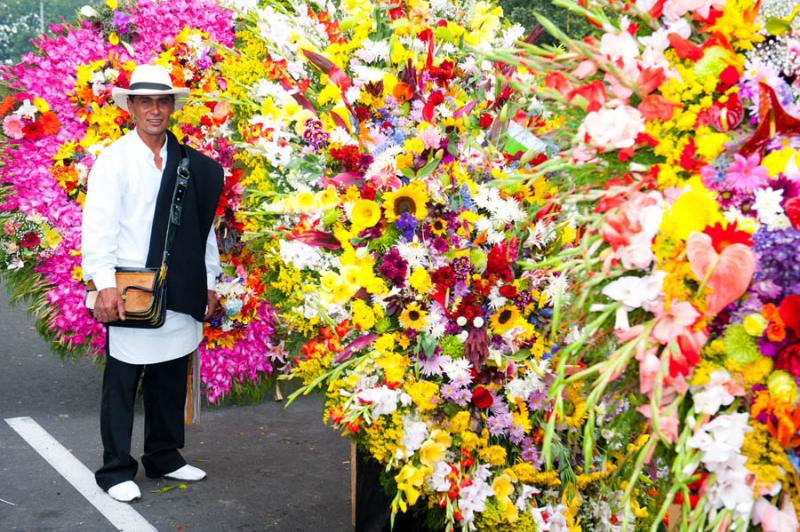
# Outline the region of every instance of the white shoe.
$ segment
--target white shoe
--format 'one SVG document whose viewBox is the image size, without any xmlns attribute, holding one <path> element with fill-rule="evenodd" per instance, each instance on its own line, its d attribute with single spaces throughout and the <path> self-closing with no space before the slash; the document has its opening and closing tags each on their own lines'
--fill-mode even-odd
<svg viewBox="0 0 800 532">
<path fill-rule="evenodd" d="M 125 481 L 115 485 L 108 489 L 107 494 L 116 500 L 124 503 L 128 503 L 141 498 L 141 491 L 135 482 L 131 481 Z"/>
<path fill-rule="evenodd" d="M 170 473 L 164 475 L 165 478 L 184 481 L 198 481 L 206 478 L 206 472 L 198 468 L 188 464 Z"/>
</svg>

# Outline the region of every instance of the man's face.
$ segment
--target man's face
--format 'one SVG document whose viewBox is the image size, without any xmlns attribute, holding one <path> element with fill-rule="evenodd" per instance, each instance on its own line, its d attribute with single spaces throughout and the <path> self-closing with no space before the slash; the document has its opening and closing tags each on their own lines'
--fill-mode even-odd
<svg viewBox="0 0 800 532">
<path fill-rule="evenodd" d="M 168 128 L 170 117 L 175 109 L 175 102 L 174 95 L 157 95 L 153 96 L 141 95 L 129 96 L 128 106 L 130 114 L 134 117 L 137 126 L 144 134 L 155 136 L 159 136 L 165 133 Z"/>
</svg>

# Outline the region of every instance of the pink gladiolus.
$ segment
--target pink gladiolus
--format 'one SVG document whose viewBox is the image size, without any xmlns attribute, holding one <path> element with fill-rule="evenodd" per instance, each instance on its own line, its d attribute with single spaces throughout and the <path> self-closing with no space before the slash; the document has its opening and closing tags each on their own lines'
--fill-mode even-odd
<svg viewBox="0 0 800 532">
<path fill-rule="evenodd" d="M 656 324 L 651 335 L 664 345 L 676 340 L 682 334 L 689 332 L 689 328 L 696 321 L 700 314 L 690 303 L 683 301 L 677 302 L 673 302 L 668 309 L 664 308 L 663 300 L 655 305 L 656 309 L 651 309 L 655 314 L 656 320 Z"/>
</svg>

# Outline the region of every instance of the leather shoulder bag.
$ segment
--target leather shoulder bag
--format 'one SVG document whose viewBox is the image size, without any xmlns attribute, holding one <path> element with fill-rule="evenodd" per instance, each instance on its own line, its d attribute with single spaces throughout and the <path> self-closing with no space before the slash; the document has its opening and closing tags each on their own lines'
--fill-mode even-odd
<svg viewBox="0 0 800 532">
<path fill-rule="evenodd" d="M 181 224 L 182 214 L 182 203 L 191 177 L 188 153 L 184 145 L 180 143 L 181 160 L 178 166 L 175 187 L 173 191 L 164 249 L 160 268 L 139 268 L 117 267 L 115 273 L 116 287 L 125 306 L 125 319 L 107 323 L 107 325 L 134 328 L 159 328 L 164 324 L 166 313 L 166 279 L 170 254 L 177 227 Z M 89 311 L 94 311 L 98 290 L 92 281 L 88 281 L 85 305 Z"/>
</svg>

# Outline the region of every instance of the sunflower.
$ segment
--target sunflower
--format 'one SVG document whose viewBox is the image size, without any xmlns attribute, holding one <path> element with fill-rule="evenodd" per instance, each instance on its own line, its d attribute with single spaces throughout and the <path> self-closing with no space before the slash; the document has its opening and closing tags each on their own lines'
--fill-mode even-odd
<svg viewBox="0 0 800 532">
<path fill-rule="evenodd" d="M 505 305 L 497 310 L 490 318 L 489 321 L 490 327 L 493 333 L 498 334 L 503 334 L 514 327 L 520 325 L 521 316 L 518 308 L 514 305 Z"/>
<path fill-rule="evenodd" d="M 410 303 L 405 309 L 399 318 L 400 325 L 405 328 L 410 328 L 418 331 L 427 325 L 427 311 L 422 310 L 418 303 Z"/>
<path fill-rule="evenodd" d="M 353 226 L 362 229 L 372 227 L 378 223 L 381 214 L 379 206 L 373 200 L 359 199 L 354 202 L 351 212 L 351 219 L 353 223 Z"/>
<path fill-rule="evenodd" d="M 426 203 L 428 199 L 424 184 L 418 181 L 403 186 L 396 190 L 387 192 L 383 195 L 383 202 L 386 214 L 387 221 L 392 223 L 404 213 L 407 212 L 416 217 L 417 220 L 423 220 L 427 215 Z"/>
<path fill-rule="evenodd" d="M 447 221 L 440 217 L 436 217 L 431 221 L 430 226 L 430 231 L 433 235 L 438 236 L 444 236 L 447 232 L 448 224 L 447 226 Z"/>
</svg>

